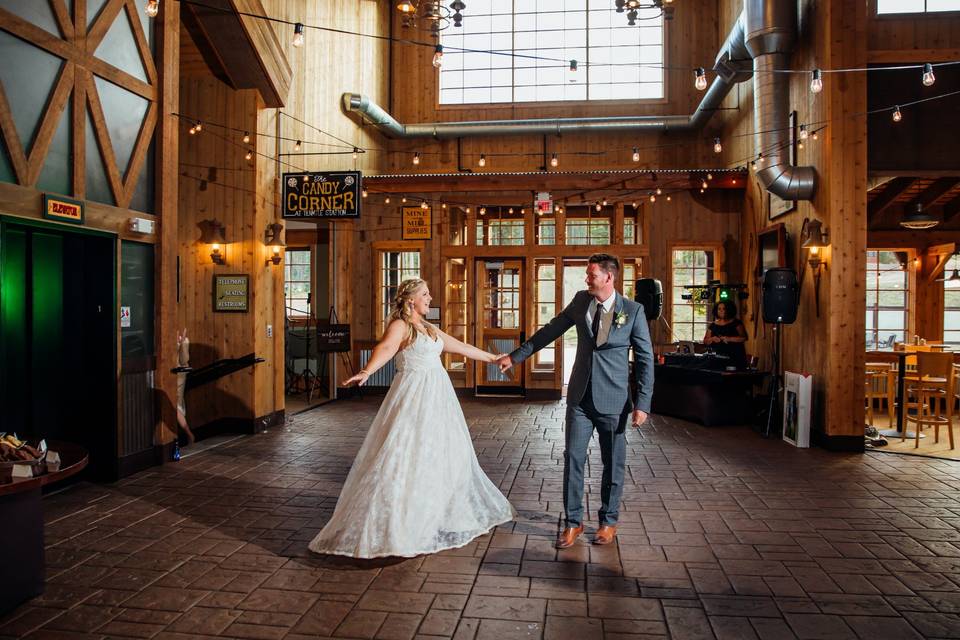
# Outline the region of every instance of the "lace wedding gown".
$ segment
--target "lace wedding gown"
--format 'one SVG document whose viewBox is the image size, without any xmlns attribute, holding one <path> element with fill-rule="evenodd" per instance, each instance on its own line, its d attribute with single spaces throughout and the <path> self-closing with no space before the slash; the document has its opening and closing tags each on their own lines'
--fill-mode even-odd
<svg viewBox="0 0 960 640">
<path fill-rule="evenodd" d="M 511 521 L 515 515 L 512 505 L 480 468 L 458 399 L 440 357 L 443 343 L 418 333 L 413 343 L 395 356 L 397 374 L 370 428 L 346 480 L 331 520 L 308 546 L 313 552 L 364 558 L 391 556 L 410 557 L 463 546 L 500 524 Z"/>
</svg>

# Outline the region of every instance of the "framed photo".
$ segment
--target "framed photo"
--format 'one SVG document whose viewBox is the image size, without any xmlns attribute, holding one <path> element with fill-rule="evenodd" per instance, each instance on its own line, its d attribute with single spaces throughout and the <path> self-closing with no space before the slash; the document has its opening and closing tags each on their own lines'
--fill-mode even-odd
<svg viewBox="0 0 960 640">
<path fill-rule="evenodd" d="M 214 276 L 213 291 L 213 312 L 247 312 L 249 296 L 249 276 L 245 274 L 219 274 Z"/>
<path fill-rule="evenodd" d="M 768 218 L 772 220 L 792 211 L 797 207 L 796 201 L 790 201 L 784 200 L 773 194 L 768 191 Z M 791 165 L 797 165 L 797 111 L 791 111 L 789 115 L 788 138 L 787 154 Z"/>
</svg>

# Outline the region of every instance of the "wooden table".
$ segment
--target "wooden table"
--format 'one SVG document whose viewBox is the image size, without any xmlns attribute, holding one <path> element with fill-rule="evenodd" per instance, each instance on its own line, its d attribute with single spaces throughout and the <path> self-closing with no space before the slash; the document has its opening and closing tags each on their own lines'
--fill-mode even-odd
<svg viewBox="0 0 960 640">
<path fill-rule="evenodd" d="M 49 449 L 58 453 L 61 459 L 60 469 L 37 477 L 17 479 L 10 483 L 0 484 L 0 543 L 0 549 L 8 549 L 17 560 L 0 563 L 0 616 L 9 611 L 24 601 L 43 593 L 45 568 L 44 555 L 44 528 L 42 506 L 42 487 L 66 479 L 82 471 L 88 465 L 88 455 L 85 449 L 75 444 L 60 442 L 48 442 Z"/>
<path fill-rule="evenodd" d="M 866 351 L 867 362 L 896 362 L 898 366 L 896 397 L 896 428 L 878 431 L 886 437 L 911 438 L 916 438 L 915 432 L 907 431 L 904 435 L 904 418 L 903 411 L 905 392 L 905 363 L 907 355 L 917 355 L 916 351 L 894 350 L 870 350 Z M 956 364 L 960 358 L 960 353 L 954 353 L 954 360 Z M 936 347 L 941 345 L 926 345 Z M 925 437 L 922 433 L 920 437 Z"/>
<path fill-rule="evenodd" d="M 666 415 L 694 421 L 706 426 L 747 424 L 753 419 L 751 398 L 754 386 L 762 383 L 768 374 L 753 370 L 721 371 L 657 364 L 655 370 L 652 412 L 659 415 Z"/>
</svg>

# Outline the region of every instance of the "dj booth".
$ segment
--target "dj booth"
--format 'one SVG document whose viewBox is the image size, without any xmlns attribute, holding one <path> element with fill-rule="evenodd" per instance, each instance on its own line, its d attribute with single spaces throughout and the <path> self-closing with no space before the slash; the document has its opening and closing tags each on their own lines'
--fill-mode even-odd
<svg viewBox="0 0 960 640">
<path fill-rule="evenodd" d="M 655 379 L 652 407 L 653 413 L 689 420 L 708 426 L 749 424 L 753 418 L 753 392 L 756 385 L 761 385 L 767 375 L 763 372 L 746 369 L 733 369 L 728 358 L 714 354 L 671 354 L 664 354 L 664 364 L 655 364 Z"/>
</svg>

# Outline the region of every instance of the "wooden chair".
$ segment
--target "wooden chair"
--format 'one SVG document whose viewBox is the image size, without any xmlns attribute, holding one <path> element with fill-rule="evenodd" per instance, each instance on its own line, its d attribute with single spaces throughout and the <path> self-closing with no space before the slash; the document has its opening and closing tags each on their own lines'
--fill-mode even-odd
<svg viewBox="0 0 960 640">
<path fill-rule="evenodd" d="M 917 356 L 918 360 L 916 376 L 911 378 L 908 383 L 908 397 L 915 396 L 917 402 L 909 404 L 915 409 L 915 415 L 905 414 L 905 421 L 916 422 L 915 448 L 919 447 L 920 434 L 924 426 L 934 426 L 934 443 L 939 442 L 939 426 L 947 426 L 951 451 L 955 446 L 952 425 L 953 406 L 955 383 L 953 357 L 953 353 L 926 352 L 920 351 Z"/>
<path fill-rule="evenodd" d="M 880 362 L 881 363 L 865 363 L 865 390 L 866 408 L 870 426 L 874 424 L 874 408 L 875 400 L 879 399 L 881 403 L 885 402 L 889 421 L 888 426 L 892 428 L 896 423 L 895 414 L 896 374 L 893 364 Z"/>
</svg>

